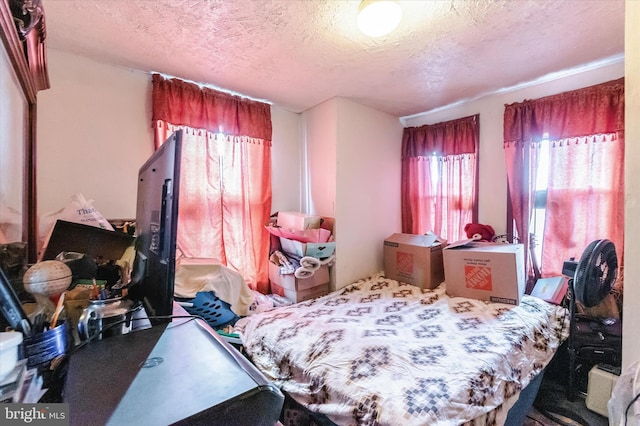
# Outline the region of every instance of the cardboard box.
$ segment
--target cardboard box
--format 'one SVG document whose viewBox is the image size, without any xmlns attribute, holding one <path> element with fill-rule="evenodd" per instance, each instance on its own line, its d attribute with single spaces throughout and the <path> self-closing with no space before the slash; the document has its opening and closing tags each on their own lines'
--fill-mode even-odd
<svg viewBox="0 0 640 426">
<path fill-rule="evenodd" d="M 329 283 L 303 290 L 299 291 L 295 291 L 286 289 L 276 284 L 272 283 L 271 285 L 272 289 L 272 293 L 286 298 L 294 303 L 298 303 L 304 301 L 309 300 L 326 295 L 329 291 Z"/>
<path fill-rule="evenodd" d="M 309 215 L 299 212 L 279 212 L 277 218 L 277 226 L 296 230 L 315 229 L 320 228 L 321 220 L 321 216 L 315 215 Z"/>
<path fill-rule="evenodd" d="M 306 243 L 282 237 L 280 237 L 280 242 L 282 251 L 299 257 L 308 256 L 314 257 L 319 259 L 323 259 L 331 256 L 335 251 L 336 243 L 334 242 L 313 243 L 309 242 Z"/>
<path fill-rule="evenodd" d="M 420 235 L 396 233 L 384 240 L 384 269 L 386 277 L 392 279 L 417 286 L 424 289 L 433 289 L 444 281 L 444 275 L 442 250 L 444 243 L 434 235 Z"/>
<path fill-rule="evenodd" d="M 443 248 L 444 268 L 447 294 L 454 297 L 464 297 L 500 303 L 518 305 L 524 293 L 525 287 L 524 256 L 524 248 L 522 244 L 501 244 L 467 241 L 463 243 L 455 243 Z"/>
<path fill-rule="evenodd" d="M 294 274 L 280 275 L 278 266 L 269 261 L 269 277 L 271 284 L 271 289 L 272 293 L 285 297 L 295 303 L 326 295 L 329 291 L 329 283 L 330 277 L 327 265 L 322 265 L 311 277 L 304 279 L 297 279 Z"/>
<path fill-rule="evenodd" d="M 272 262 L 269 262 L 269 278 L 272 284 L 274 283 L 285 289 L 296 291 L 304 290 L 324 284 L 328 284 L 330 280 L 329 269 L 327 265 L 322 265 L 311 277 L 304 279 L 297 279 L 294 274 L 288 274 L 280 275 L 278 266 Z"/>
<path fill-rule="evenodd" d="M 315 243 L 328 242 L 331 237 L 332 233 L 330 230 L 321 228 L 317 229 L 307 229 L 302 231 L 270 226 L 266 226 L 265 228 L 271 235 L 279 238 L 281 237 L 303 242 L 313 242 Z"/>
</svg>

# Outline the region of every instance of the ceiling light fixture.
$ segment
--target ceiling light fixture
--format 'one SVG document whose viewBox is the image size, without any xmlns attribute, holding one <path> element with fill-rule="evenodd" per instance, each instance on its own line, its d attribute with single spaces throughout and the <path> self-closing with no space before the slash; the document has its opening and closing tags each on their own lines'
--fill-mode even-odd
<svg viewBox="0 0 640 426">
<path fill-rule="evenodd" d="M 388 34 L 396 28 L 402 17 L 402 11 L 397 1 L 393 0 L 363 0 L 360 5 L 357 20 L 357 24 L 360 30 L 365 34 L 371 37 L 380 37 Z"/>
</svg>

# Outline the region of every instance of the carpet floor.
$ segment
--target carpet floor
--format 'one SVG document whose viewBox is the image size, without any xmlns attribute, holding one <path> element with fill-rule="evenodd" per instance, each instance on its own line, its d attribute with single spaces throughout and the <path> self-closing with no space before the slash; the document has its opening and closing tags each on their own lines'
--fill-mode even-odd
<svg viewBox="0 0 640 426">
<path fill-rule="evenodd" d="M 523 426 L 609 426 L 608 418 L 588 409 L 585 403 L 585 394 L 581 392 L 582 388 L 581 386 L 572 402 L 567 399 L 567 394 L 566 381 L 557 379 L 552 375 L 545 374 L 532 409 L 527 418 Z"/>
</svg>

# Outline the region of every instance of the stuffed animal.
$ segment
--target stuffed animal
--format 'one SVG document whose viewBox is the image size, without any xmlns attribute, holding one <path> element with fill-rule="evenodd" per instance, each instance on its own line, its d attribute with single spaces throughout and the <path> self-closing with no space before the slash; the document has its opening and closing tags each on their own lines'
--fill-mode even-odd
<svg viewBox="0 0 640 426">
<path fill-rule="evenodd" d="M 493 238 L 493 242 L 495 243 L 502 244 L 509 244 L 509 239 L 507 234 L 503 234 L 501 235 L 497 235 Z"/>
<path fill-rule="evenodd" d="M 495 235 L 494 229 L 489 225 L 480 224 L 474 223 L 468 223 L 464 228 L 465 233 L 466 231 L 467 238 L 472 239 L 477 241 L 481 241 L 492 242 Z"/>
</svg>

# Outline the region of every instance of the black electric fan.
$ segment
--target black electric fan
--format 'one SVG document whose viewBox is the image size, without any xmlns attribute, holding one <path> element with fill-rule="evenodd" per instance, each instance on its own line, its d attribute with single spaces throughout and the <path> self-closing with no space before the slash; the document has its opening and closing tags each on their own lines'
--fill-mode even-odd
<svg viewBox="0 0 640 426">
<path fill-rule="evenodd" d="M 593 307 L 600 303 L 610 292 L 617 278 L 618 268 L 618 262 L 614 244 L 609 239 L 599 239 L 591 242 L 584 251 L 578 263 L 574 258 L 564 262 L 562 274 L 569 278 L 568 283 L 570 294 L 569 302 L 570 318 L 570 325 L 568 343 L 570 370 L 568 398 L 572 402 L 575 376 L 576 348 L 574 340 L 576 301 L 587 307 Z"/>
</svg>

